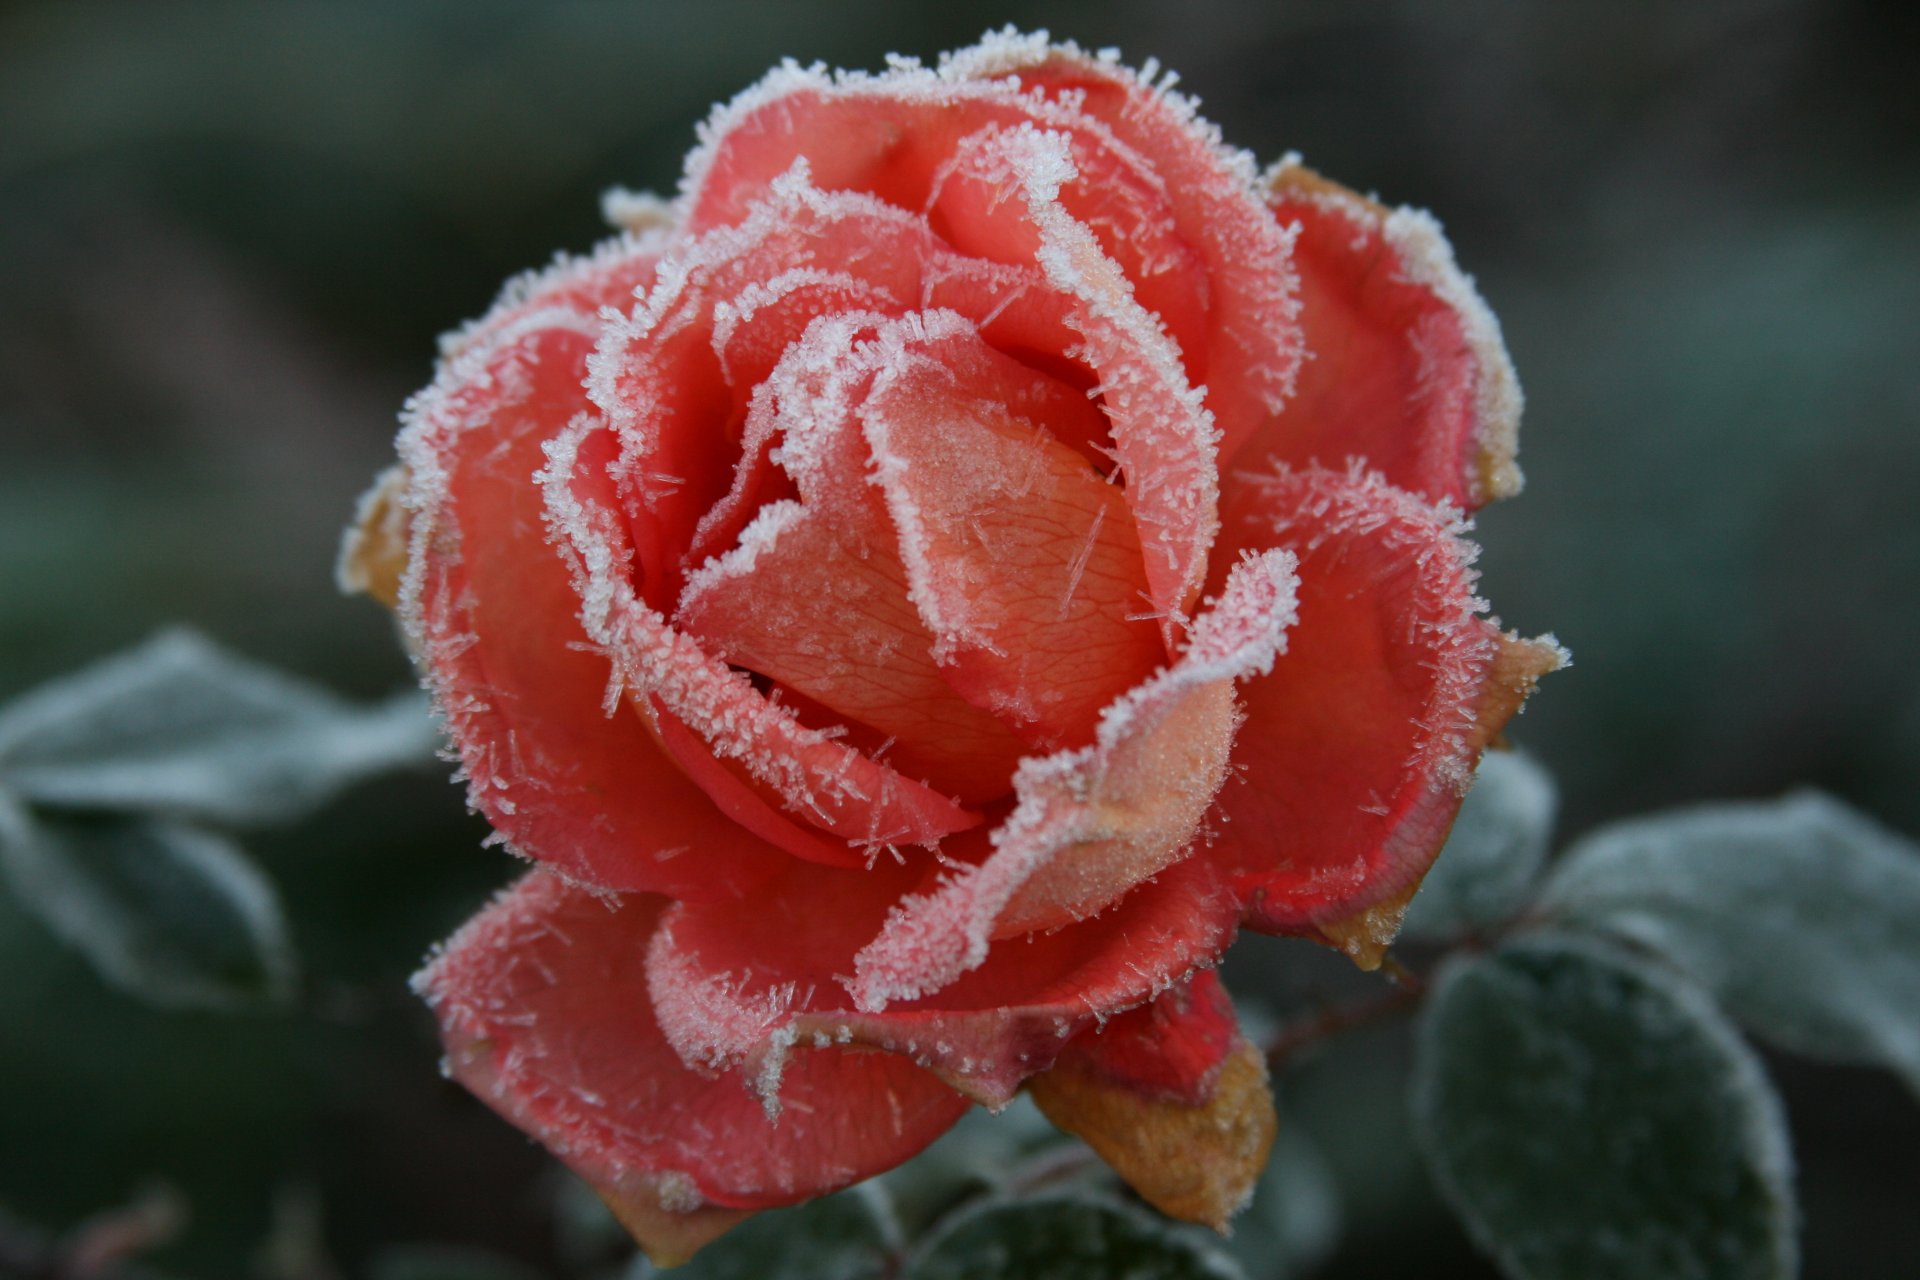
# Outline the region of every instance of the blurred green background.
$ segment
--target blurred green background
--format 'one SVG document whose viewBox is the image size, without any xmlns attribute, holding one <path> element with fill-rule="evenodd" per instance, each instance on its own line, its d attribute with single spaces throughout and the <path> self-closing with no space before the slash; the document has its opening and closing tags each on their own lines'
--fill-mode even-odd
<svg viewBox="0 0 1920 1280">
<path fill-rule="evenodd" d="M 483 309 L 505 275 L 601 237 L 597 195 L 612 183 L 670 191 L 701 116 L 783 56 L 870 68 L 893 50 L 930 57 L 1007 21 L 1174 66 L 1230 139 L 1267 160 L 1290 148 L 1344 183 L 1435 210 L 1503 323 L 1527 393 L 1524 497 L 1481 516 L 1486 592 L 1510 625 L 1557 632 L 1577 656 L 1514 729 L 1562 781 L 1565 831 L 1670 803 L 1821 785 L 1912 834 L 1920 824 L 1920 148 L 1920 9 L 1816 0 L 1571 0 L 1567 3 L 867 3 L 383 3 L 7 3 L 0 17 L 0 698 L 178 621 L 359 696 L 409 680 L 385 615 L 330 585 L 336 534 L 366 480 L 388 460 L 399 402 L 428 378 L 435 334 Z M 304 1235 L 349 1276 L 395 1241 L 457 1241 L 551 1262 L 545 1158 L 434 1076 L 431 1028 L 402 985 L 421 953 L 512 871 L 443 780 L 425 775 L 369 786 L 304 828 L 252 839 L 286 897 L 309 980 L 299 1014 L 257 1019 L 152 1014 L 109 992 L 5 902 L 0 913 L 0 1209 L 58 1231 L 159 1181 L 181 1191 L 192 1218 L 157 1262 L 184 1275 L 294 1277 Z M 1800 1145 L 1811 1276 L 1904 1276 L 1920 1251 L 1920 1108 L 1880 1076 L 1776 1060 Z M 1399 1038 L 1371 1037 L 1281 1083 L 1341 1174 L 1355 1241 L 1327 1270 L 1345 1277 L 1488 1273 L 1412 1174 L 1394 1093 Z M 1267 950 L 1248 969 L 1302 975 L 1277 1004 L 1337 981 L 1297 949 Z"/>
</svg>

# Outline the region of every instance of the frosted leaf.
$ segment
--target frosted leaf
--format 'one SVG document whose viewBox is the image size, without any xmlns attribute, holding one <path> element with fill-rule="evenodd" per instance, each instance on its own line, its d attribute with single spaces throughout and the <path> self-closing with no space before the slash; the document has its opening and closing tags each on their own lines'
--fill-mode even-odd
<svg viewBox="0 0 1920 1280">
<path fill-rule="evenodd" d="M 437 736 L 424 699 L 411 693 L 370 708 L 355 707 L 312 685 L 238 657 L 189 632 L 170 630 L 136 648 L 38 688 L 0 710 L 0 785 L 32 801 L 69 807 L 157 812 L 232 823 L 284 820 L 298 816 L 351 784 L 385 771 L 429 761 Z"/>
<path fill-rule="evenodd" d="M 1662 969 L 1590 941 L 1544 934 L 1450 967 L 1433 993 L 1421 1032 L 1412 1094 L 1416 1133 L 1441 1187 L 1476 1239 L 1514 1280 L 1580 1280 L 1600 1276 L 1658 1276 L 1665 1280 L 1787 1280 L 1796 1272 L 1795 1214 L 1787 1133 L 1778 1102 L 1755 1057 L 1705 994 Z"/>
<path fill-rule="evenodd" d="M 1545 860 L 1557 807 L 1557 792 L 1549 773 L 1529 756 L 1516 751 L 1490 751 L 1482 756 L 1472 789 L 1463 802 L 1441 854 L 1425 878 L 1403 921 L 1402 936 L 1411 939 L 1444 939 L 1500 925 L 1523 905 L 1528 889 Z"/>
<path fill-rule="evenodd" d="M 1083 1190 L 994 1199 L 952 1215 L 908 1257 L 902 1280 L 1021 1280 L 1042 1275 L 1052 1280 L 1111 1280 L 1115 1277 L 1150 1276 L 1158 1280 L 1246 1280 L 1245 1274 L 1216 1239 L 1172 1225 L 1155 1213 Z"/>
<path fill-rule="evenodd" d="M 1715 993 L 1731 1014 L 1767 1040 L 1820 1059 L 1890 1068 L 1920 1091 L 1920 847 L 1827 797 L 1806 792 L 1770 803 L 1706 805 L 1603 827 L 1574 845 L 1554 869 L 1540 904 L 1557 922 L 1610 935 L 1666 957 Z"/>
<path fill-rule="evenodd" d="M 19 901 L 68 945 L 85 957 L 104 980 L 131 995 L 162 1007 L 233 1009 L 289 999 L 294 981 L 294 959 L 281 910 L 272 886 L 235 845 L 220 836 L 182 824 L 113 815 L 34 814 L 0 792 L 0 872 Z"/>
</svg>

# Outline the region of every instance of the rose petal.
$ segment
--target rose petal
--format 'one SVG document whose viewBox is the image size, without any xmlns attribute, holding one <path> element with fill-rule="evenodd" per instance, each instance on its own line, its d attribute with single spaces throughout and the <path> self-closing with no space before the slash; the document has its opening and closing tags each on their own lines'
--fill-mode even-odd
<svg viewBox="0 0 1920 1280">
<path fill-rule="evenodd" d="M 540 488 L 532 482 L 543 442 L 587 406 L 578 385 L 593 326 L 588 318 L 564 309 L 529 311 L 510 324 L 484 323 L 410 407 L 399 447 L 405 465 L 410 544 L 397 607 L 461 759 L 472 803 L 512 847 L 584 880 L 612 888 L 658 890 L 681 896 L 728 896 L 768 876 L 785 861 L 777 851 L 745 835 L 670 763 L 639 718 L 602 710 L 610 663 L 588 643 L 566 565 L 543 535 Z"/>
<path fill-rule="evenodd" d="M 934 639 L 913 602 L 895 531 L 881 496 L 867 481 L 868 452 L 856 420 L 857 407 L 879 366 L 872 335 L 897 323 L 875 313 L 848 313 L 818 320 L 789 348 L 757 396 L 752 431 L 778 441 L 779 467 L 791 475 L 799 499 L 763 507 L 732 550 L 693 573 L 680 603 L 679 622 L 730 660 L 767 675 L 889 738 L 894 767 L 929 779 L 972 802 L 1003 796 L 1022 746 L 1006 727 L 954 691 L 933 659 Z"/>
<path fill-rule="evenodd" d="M 860 413 L 878 485 L 899 535 L 913 601 L 934 637 L 933 654 L 952 686 L 1043 750 L 1087 742 L 1102 707 L 1150 674 L 1166 655 L 1157 628 L 1136 615 L 1145 586 L 1139 545 L 1121 494 L 1042 425 L 1062 413 L 1063 388 L 984 345 L 970 321 L 952 313 L 932 313 L 880 328 L 874 340 L 875 377 Z"/>
<path fill-rule="evenodd" d="M 1139 883 L 1185 857 L 1228 770 L 1236 718 L 1234 681 L 1270 669 L 1293 617 L 1292 556 L 1274 551 L 1236 566 L 1216 606 L 1197 622 L 1190 645 L 1177 663 L 1116 701 L 1105 711 L 1093 746 L 1024 761 L 1014 779 L 1018 806 L 992 836 L 993 854 L 977 865 L 964 865 L 940 885 L 902 900 L 875 939 L 856 958 L 852 991 L 860 1008 L 876 1010 L 938 991 L 988 959 L 990 941 L 1082 919 L 1101 910 Z"/>
<path fill-rule="evenodd" d="M 590 394 L 623 442 L 618 470 L 644 598 L 657 609 L 666 609 L 681 589 L 680 573 L 724 549 L 752 511 L 744 501 L 764 475 L 752 431 L 750 397 L 816 315 L 858 311 L 894 315 L 909 303 L 958 306 L 1015 349 L 1063 350 L 1072 335 L 1060 322 L 1061 305 L 1028 273 L 968 261 L 938 239 L 922 218 L 862 194 L 820 191 L 801 160 L 759 193 L 741 223 L 712 229 L 663 259 L 658 282 L 631 316 L 609 323 L 591 363 Z"/>
<path fill-rule="evenodd" d="M 626 696 L 657 698 L 662 709 L 694 731 L 715 756 L 737 762 L 791 814 L 856 846 L 887 842 L 927 844 L 978 823 L 978 815 L 801 721 L 757 691 L 748 680 L 669 623 L 637 595 L 627 575 L 632 556 L 610 470 L 618 447 L 610 432 L 583 418 L 546 445 L 548 464 L 542 475 L 546 521 L 567 551 L 583 625 L 591 641 L 610 655 Z M 848 848 L 845 863 L 864 861 L 858 848 Z"/>
<path fill-rule="evenodd" d="M 727 817 L 752 834 L 805 861 L 833 866 L 853 866 L 873 857 L 871 852 L 850 850 L 844 843 L 822 835 L 817 829 L 795 822 L 770 799 L 764 786 L 757 784 L 739 761 L 721 759 L 704 739 L 668 710 L 657 697 L 630 700 L 630 708 L 646 717 L 667 753 Z"/>
<path fill-rule="evenodd" d="M 1496 321 L 1454 259 L 1451 249 L 1432 217 L 1411 209 L 1390 210 L 1326 180 L 1289 158 L 1269 175 L 1270 202 L 1279 220 L 1301 226 L 1294 257 L 1301 277 L 1301 319 L 1313 357 L 1301 370 L 1295 399 L 1246 441 L 1245 461 L 1257 467 L 1272 458 L 1296 466 L 1314 462 L 1335 467 L 1357 457 L 1398 487 L 1469 508 L 1519 492 L 1522 477 L 1515 461 L 1522 397 Z"/>
<path fill-rule="evenodd" d="M 685 242 L 662 261 L 658 283 L 631 316 L 609 323 L 590 365 L 589 393 L 621 440 L 619 478 L 645 600 L 656 609 L 669 609 L 681 590 L 682 557 L 706 514 L 731 488 L 751 382 L 743 381 L 778 342 L 782 318 L 803 329 L 810 311 L 778 305 L 797 265 L 811 266 L 799 299 L 811 307 L 831 299 L 892 303 L 919 295 L 920 268 L 911 220 L 872 201 L 826 200 L 809 186 L 803 165 L 775 186 L 746 222 Z M 839 268 L 857 262 L 857 274 Z"/>
<path fill-rule="evenodd" d="M 538 1137 L 599 1191 L 660 1262 L 683 1257 L 743 1216 L 732 1212 L 794 1203 L 878 1173 L 924 1148 L 966 1110 L 965 1100 L 902 1057 L 825 1047 L 796 1049 L 781 1086 L 789 1104 L 776 1125 L 740 1079 L 688 1071 L 659 1031 L 648 994 L 647 953 L 666 902 L 648 895 L 609 902 L 536 871 L 462 928 L 415 981 L 439 1017 L 451 1074 L 509 1120 Z"/>
<path fill-rule="evenodd" d="M 1230 457 L 1246 434 L 1285 403 L 1304 357 L 1296 315 L 1295 280 L 1289 262 L 1292 235 L 1261 206 L 1253 162 L 1244 152 L 1224 146 L 1216 127 L 1199 115 L 1197 102 L 1172 90 L 1177 78 L 1150 60 L 1137 74 L 1109 51 L 1091 56 L 1071 43 L 1052 44 L 1043 33 L 1023 35 L 1008 30 L 943 59 L 942 73 L 951 77 L 1011 77 L 1099 122 L 1123 145 L 1142 157 L 1165 186 L 1174 232 L 1201 262 L 1208 289 L 1206 401 L 1220 432 L 1222 457 Z"/>
<path fill-rule="evenodd" d="M 1160 995 L 1154 1001 L 1108 1020 L 1105 1025 L 1072 1041 L 1055 1066 L 1073 1065 L 1111 1087 L 1125 1089 L 1141 1097 L 1179 1101 L 1191 1106 L 1201 1106 L 1212 1094 L 1227 1057 L 1242 1040 L 1234 1007 L 1215 970 L 1207 969 Z"/>
<path fill-rule="evenodd" d="M 1155 200 L 1072 208 L 1075 218 L 1112 223 L 1099 242 L 1113 255 L 1131 241 L 1154 242 L 1202 264 L 1192 278 L 1177 282 L 1152 269 L 1170 253 L 1144 251 L 1129 267 L 1153 307 L 1175 320 L 1171 327 L 1190 360 L 1188 380 L 1208 382 L 1207 401 L 1232 443 L 1282 406 L 1302 355 L 1288 258 L 1290 235 L 1263 207 L 1251 158 L 1222 144 L 1217 133 L 1152 65 L 1138 75 L 1107 54 L 1091 57 L 1074 45 L 1009 30 L 988 35 L 978 46 L 944 56 L 936 70 L 902 59 L 883 74 L 850 76 L 787 64 L 715 112 L 703 130 L 704 144 L 690 156 L 683 184 L 688 225 L 701 228 L 734 222 L 797 154 L 807 156 L 823 189 L 867 191 L 905 209 L 923 209 L 958 141 L 984 128 L 1028 125 L 1072 135 L 1085 155 L 1102 154 L 1156 183 Z M 1176 287 L 1199 299 L 1205 318 L 1204 336 L 1194 341 L 1186 303 L 1173 301 Z"/>
<path fill-rule="evenodd" d="M 931 657 L 933 641 L 908 597 L 906 579 L 880 499 L 862 484 L 845 504 L 784 502 L 763 508 L 734 550 L 690 577 L 675 622 L 729 662 L 753 669 L 892 739 L 889 762 L 910 776 L 923 777 L 969 803 L 984 803 L 1005 793 L 1022 744 L 1005 726 L 955 693 Z"/>
<path fill-rule="evenodd" d="M 1201 393 L 1188 384 L 1175 347 L 1136 299 L 1130 282 L 1104 253 L 1090 230 L 1071 216 L 1059 197 L 1063 185 L 1076 177 L 1066 137 L 1024 126 L 987 135 L 977 145 L 997 157 L 997 171 L 1006 175 L 1006 198 L 1025 213 L 1037 246 L 1036 255 L 1049 282 L 1074 301 L 1067 322 L 1081 334 L 1080 356 L 1099 376 L 1098 394 L 1110 421 L 1114 450 L 1142 550 L 1149 593 L 1169 649 L 1174 648 L 1179 624 L 1198 597 L 1217 526 L 1218 477 L 1215 468 L 1216 432 Z M 996 165 L 983 160 L 983 173 L 996 172 Z"/>
<path fill-rule="evenodd" d="M 1242 687 L 1246 718 L 1234 755 L 1243 778 L 1220 793 L 1223 826 L 1212 856 L 1233 875 L 1255 929 L 1324 936 L 1371 968 L 1397 927 L 1398 913 L 1436 855 L 1486 742 L 1515 711 L 1540 675 L 1563 664 L 1565 653 L 1550 639 L 1526 641 L 1502 633 L 1473 593 L 1475 554 L 1457 514 L 1431 505 L 1367 472 L 1283 469 L 1244 477 L 1225 519 L 1228 547 L 1287 547 L 1299 556 L 1299 625 L 1273 674 Z"/>
<path fill-rule="evenodd" d="M 1144 160 L 1094 121 L 1079 120 L 1060 132 L 1076 176 L 1060 186 L 1059 201 L 1069 216 L 1089 230 L 1103 252 L 1132 284 L 1138 302 L 1158 321 L 1179 352 L 1189 380 L 1198 384 L 1206 377 L 1208 279 L 1205 265 L 1177 232 L 1166 185 Z M 1025 266 L 1034 262 L 1041 243 L 1021 207 L 1004 203 L 1012 183 L 998 139 L 1008 126 L 994 123 L 956 142 L 952 155 L 935 171 L 926 209 L 931 227 L 962 252 L 1007 265 Z"/>
<path fill-rule="evenodd" d="M 1074 1042 L 1051 1068 L 1029 1080 L 1029 1090 L 1040 1110 L 1060 1128 L 1083 1138 L 1141 1196 L 1170 1216 L 1222 1229 L 1245 1204 L 1266 1164 L 1278 1125 L 1263 1055 L 1241 1037 L 1231 1005 L 1212 970 L 1208 970 Z"/>
<path fill-rule="evenodd" d="M 726 907 L 681 903 L 667 915 L 650 955 L 652 990 L 661 1025 L 686 1062 L 708 1069 L 742 1064 L 773 1109 L 791 1103 L 782 1073 L 793 1045 L 858 1044 L 907 1056 L 983 1105 L 1005 1106 L 1025 1078 L 1049 1065 L 1075 1035 L 1111 1015 L 1139 1004 L 1215 959 L 1230 941 L 1237 909 L 1218 872 L 1203 859 L 1188 859 L 1140 885 L 1107 913 L 1069 928 L 998 944 L 985 962 L 934 996 L 877 1011 L 858 1008 L 844 989 L 856 950 L 874 934 L 899 896 L 926 879 L 922 870 L 884 861 L 871 872 L 854 873 L 799 866 L 754 898 Z"/>
</svg>

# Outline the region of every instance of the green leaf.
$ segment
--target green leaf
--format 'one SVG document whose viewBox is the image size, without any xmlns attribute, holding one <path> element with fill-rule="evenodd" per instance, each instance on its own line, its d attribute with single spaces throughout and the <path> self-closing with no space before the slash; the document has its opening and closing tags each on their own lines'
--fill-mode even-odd
<svg viewBox="0 0 1920 1280">
<path fill-rule="evenodd" d="M 902 1280 L 1024 1280 L 1043 1276 L 1051 1280 L 1245 1280 L 1239 1266 L 1204 1234 L 1171 1225 L 1156 1215 L 1112 1199 L 1081 1192 L 991 1201 L 957 1214 L 919 1249 L 903 1271 Z"/>
<path fill-rule="evenodd" d="M 177 823 L 112 815 L 37 815 L 0 794 L 0 871 L 20 901 L 61 939 L 83 955 L 107 982 L 150 1003 L 167 1007 L 229 1009 L 288 999 L 293 987 L 294 961 L 281 910 L 272 886 L 230 840 Z"/>
<path fill-rule="evenodd" d="M 1752 1054 L 1707 996 L 1672 972 L 1589 938 L 1540 934 L 1445 970 L 1421 1029 L 1413 1089 L 1415 1130 L 1438 1182 L 1479 1242 L 1515 1280 L 1592 1280 L 1596 1277 L 1658 1277 L 1662 1280 L 1782 1280 L 1795 1274 L 1796 1242 L 1788 1141 L 1777 1099 Z"/>
<path fill-rule="evenodd" d="M 33 690 L 0 711 L 0 786 L 41 805 L 149 812 L 223 823 L 282 820 L 298 816 L 358 779 L 429 758 L 436 735 L 422 696 L 410 694 L 367 709 L 356 708 L 307 683 L 241 659 L 188 632 L 171 630 L 123 654 Z"/>
<path fill-rule="evenodd" d="M 675 1280 L 859 1280 L 876 1280 L 889 1274 L 903 1246 L 887 1195 L 880 1183 L 867 1182 L 793 1209 L 770 1211 L 754 1217 L 702 1249 L 691 1262 L 663 1273 L 642 1258 L 636 1260 L 631 1277 L 666 1275 Z"/>
<path fill-rule="evenodd" d="M 405 1245 L 386 1250 L 373 1262 L 368 1280 L 540 1280 L 540 1274 L 511 1259 L 473 1248 L 441 1245 Z"/>
<path fill-rule="evenodd" d="M 1519 752 L 1491 751 L 1483 755 L 1473 787 L 1463 803 L 1447 843 L 1409 907 L 1401 933 L 1406 939 L 1440 941 L 1489 929 L 1504 922 L 1524 904 L 1527 892 L 1546 857 L 1559 799 L 1551 775 L 1533 759 Z"/>
<path fill-rule="evenodd" d="M 1571 848 L 1545 888 L 1543 904 L 1558 921 L 1623 938 L 1666 957 L 1716 994 L 1730 1014 L 1770 1041 L 1816 1058 L 1895 1069 L 1920 1092 L 1920 848 L 1825 796 L 1805 793 L 1769 803 L 1714 805 L 1603 828 Z"/>
</svg>

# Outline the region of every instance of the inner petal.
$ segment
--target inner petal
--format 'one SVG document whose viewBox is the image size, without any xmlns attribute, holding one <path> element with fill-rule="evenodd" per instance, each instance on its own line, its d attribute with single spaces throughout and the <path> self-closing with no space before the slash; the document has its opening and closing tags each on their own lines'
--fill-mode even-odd
<svg viewBox="0 0 1920 1280">
<path fill-rule="evenodd" d="M 956 690 L 1012 727 L 1030 744 L 1048 750 L 1089 740 L 1100 709 L 1154 670 L 1166 656 L 1147 601 L 1140 547 L 1123 494 L 1041 424 L 1082 399 L 987 346 L 964 319 L 928 319 L 919 338 L 900 337 L 886 352 L 861 416 L 879 484 L 899 533 L 914 601 L 934 634 L 934 656 Z"/>
<path fill-rule="evenodd" d="M 1067 213 L 1092 233 L 1100 248 L 1129 281 L 1140 304 L 1157 319 L 1182 354 L 1188 379 L 1198 384 L 1206 378 L 1208 274 L 1199 258 L 1179 235 L 1161 179 L 1106 131 L 1083 128 L 1059 133 L 1077 176 L 1061 185 L 1057 197 Z M 928 205 L 930 226 L 962 252 L 1009 264 L 1032 263 L 1042 247 L 1040 234 L 1018 194 L 1020 180 L 1002 138 L 1006 130 L 996 124 L 961 140 L 950 160 L 937 172 Z"/>
<path fill-rule="evenodd" d="M 893 766 L 977 805 L 1005 793 L 1022 748 L 1020 741 L 988 713 L 968 703 L 944 680 L 932 657 L 932 638 L 908 598 L 905 575 L 883 507 L 863 483 L 837 503 L 784 501 L 762 509 L 735 549 L 691 575 L 675 621 L 729 661 L 760 672 L 893 739 L 888 759 Z"/>
<path fill-rule="evenodd" d="M 584 418 L 547 445 L 548 464 L 541 476 L 547 524 L 564 547 L 588 638 L 612 659 L 617 690 L 624 689 L 628 699 L 658 699 L 658 710 L 684 723 L 714 757 L 736 763 L 789 814 L 856 847 L 877 843 L 928 844 L 978 823 L 980 816 L 837 739 L 838 733 L 808 726 L 651 608 L 636 592 L 630 576 L 632 556 L 608 464 L 617 446 L 603 428 Z"/>
</svg>

